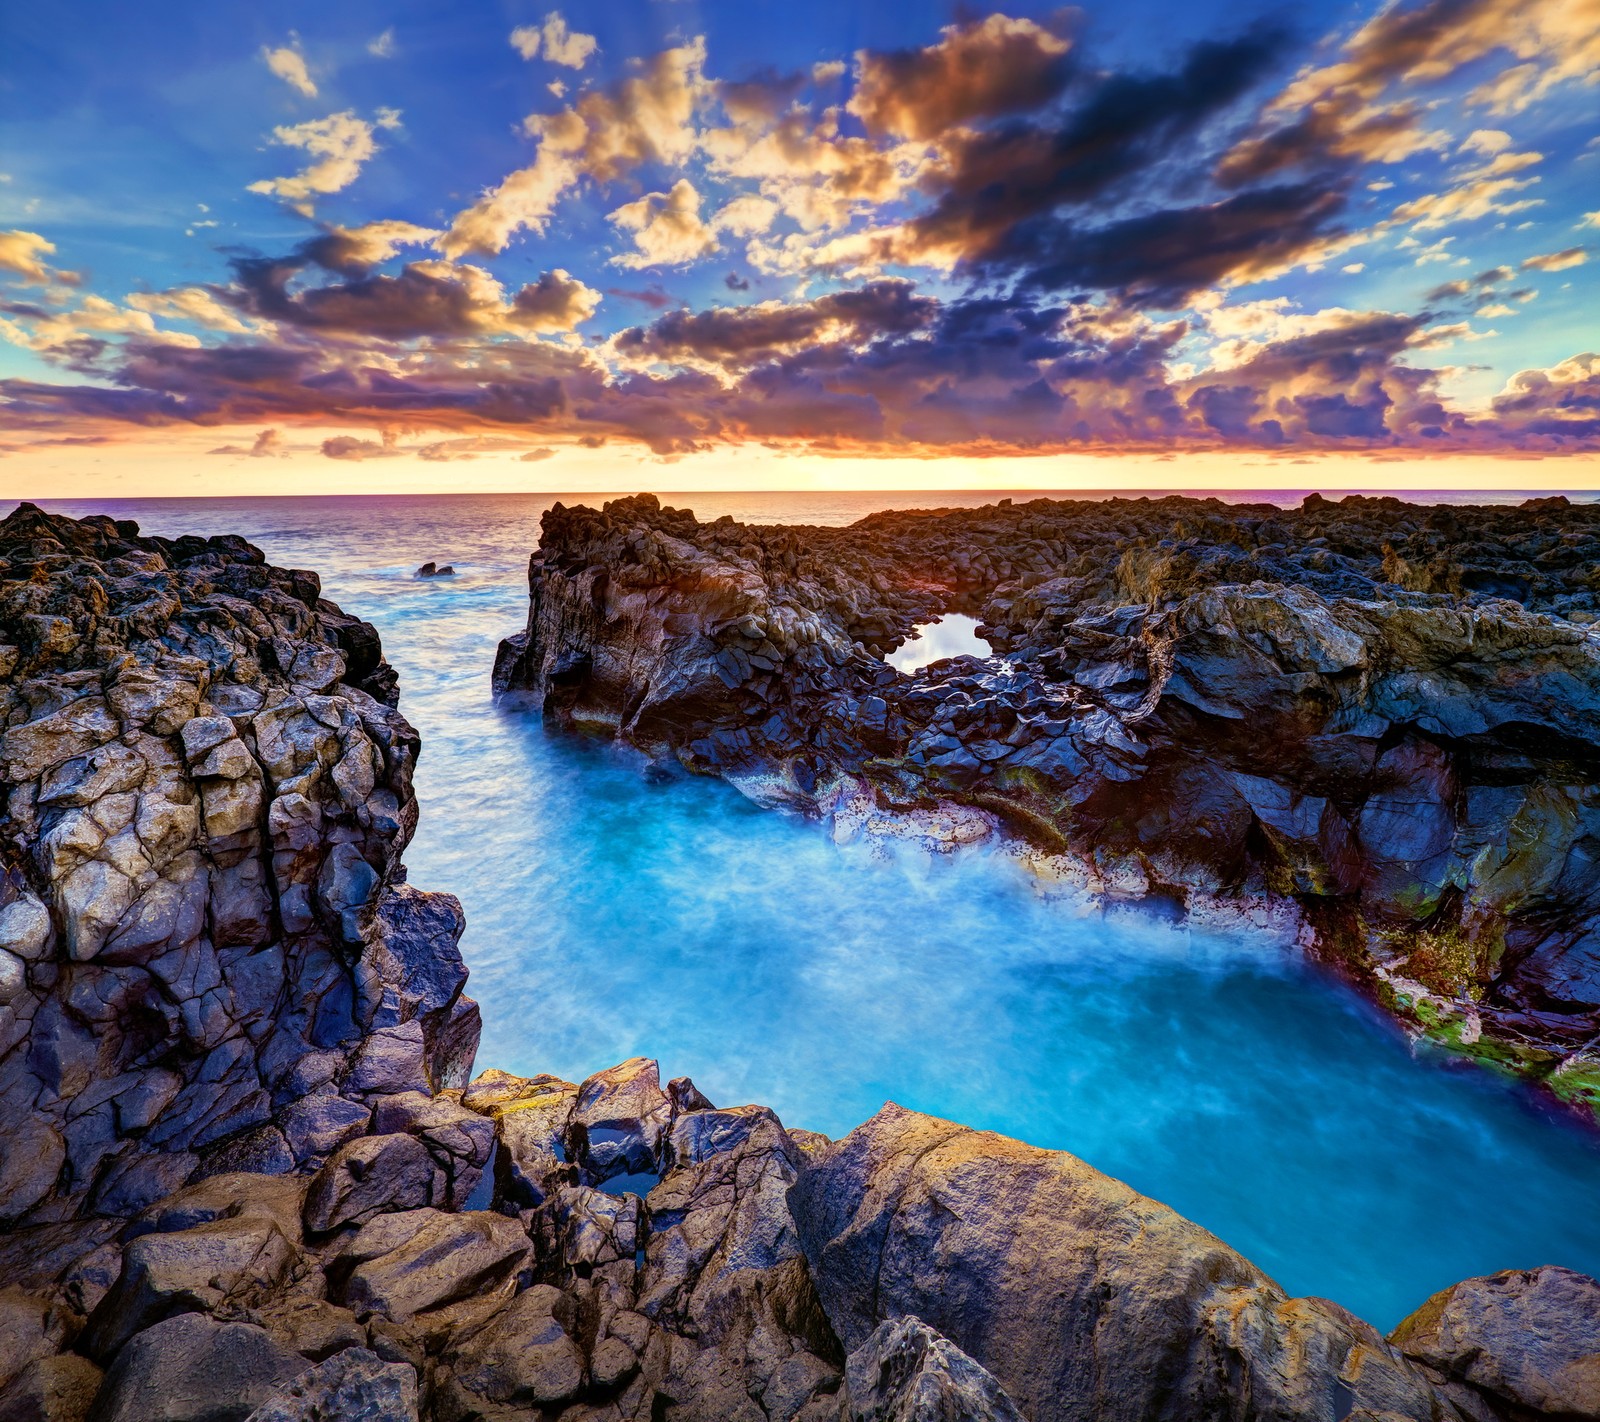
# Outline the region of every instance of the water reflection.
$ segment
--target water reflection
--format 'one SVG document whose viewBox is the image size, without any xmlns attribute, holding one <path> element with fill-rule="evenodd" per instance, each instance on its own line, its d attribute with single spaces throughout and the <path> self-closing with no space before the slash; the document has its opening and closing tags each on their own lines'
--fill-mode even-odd
<svg viewBox="0 0 1600 1422">
<path fill-rule="evenodd" d="M 979 620 L 968 615 L 951 613 L 932 623 L 917 625 L 913 636 L 885 658 L 889 665 L 908 676 L 937 660 L 960 656 L 986 658 L 992 655 L 992 649 L 978 634 Z"/>
</svg>

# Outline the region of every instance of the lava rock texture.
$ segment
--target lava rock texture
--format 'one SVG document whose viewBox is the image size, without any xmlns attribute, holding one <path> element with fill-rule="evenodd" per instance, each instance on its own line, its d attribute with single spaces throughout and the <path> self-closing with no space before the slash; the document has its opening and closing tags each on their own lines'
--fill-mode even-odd
<svg viewBox="0 0 1600 1422">
<path fill-rule="evenodd" d="M 1467 1281 L 1431 1300 L 1389 1340 L 1326 1301 L 1291 1298 L 1218 1239 L 1079 1161 L 889 1106 L 839 1143 L 785 1126 L 760 1105 L 718 1109 L 686 1078 L 662 1084 L 655 1062 L 636 1058 L 579 1082 L 472 1071 L 478 1019 L 462 993 L 458 907 L 400 883 L 399 855 L 416 817 L 407 777 L 416 749 L 371 631 L 320 600 L 312 576 L 270 568 L 242 541 L 140 539 L 132 525 L 51 518 L 25 506 L 0 526 L 0 625 L 6 632 L 6 951 L 20 966 L 0 1015 L 7 1212 L 0 1237 L 0 1422 L 1031 1422 L 1109 1418 L 1459 1422 L 1596 1416 L 1598 1283 L 1558 1268 Z"/>
<path fill-rule="evenodd" d="M 1000 833 L 1028 846 L 1038 866 L 1104 898 L 1157 897 L 1198 914 L 1234 913 L 1283 927 L 1368 988 L 1419 1034 L 1535 1080 L 1583 1111 L 1600 1108 L 1600 510 L 1551 497 L 1512 507 L 1416 507 L 1395 499 L 1311 497 L 1295 510 L 1182 498 L 1055 501 L 876 514 L 843 528 L 703 523 L 648 496 L 549 511 L 531 567 L 528 628 L 501 645 L 495 685 L 566 725 L 604 732 L 662 761 L 725 776 L 759 799 L 831 817 L 841 835 L 865 824 L 949 846 Z M 949 659 L 904 676 L 882 660 L 924 624 L 952 611 L 977 615 L 996 657 Z"/>
</svg>

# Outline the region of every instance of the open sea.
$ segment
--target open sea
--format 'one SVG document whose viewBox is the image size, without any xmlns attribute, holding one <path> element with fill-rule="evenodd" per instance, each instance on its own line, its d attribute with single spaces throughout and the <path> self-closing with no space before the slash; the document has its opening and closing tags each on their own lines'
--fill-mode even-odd
<svg viewBox="0 0 1600 1422">
<path fill-rule="evenodd" d="M 1600 1276 L 1600 1134 L 1549 1112 L 1526 1091 L 1467 1065 L 1415 1057 L 1394 1025 L 1341 985 L 1262 938 L 1203 935 L 1133 911 L 1093 917 L 1044 894 L 1005 858 L 980 851 L 935 860 L 909 853 L 888 860 L 832 843 L 818 825 L 754 807 L 727 785 L 697 778 L 648 783 L 629 759 L 605 746 L 547 732 L 535 716 L 495 708 L 489 687 L 496 642 L 526 621 L 526 563 L 553 495 L 42 501 L 54 511 L 135 518 L 147 533 L 243 533 L 278 564 L 316 569 L 329 598 L 376 624 L 401 678 L 402 710 L 421 732 L 420 829 L 405 858 L 414 885 L 456 893 L 467 912 L 463 951 L 486 1023 L 478 1066 L 581 1078 L 631 1055 L 656 1056 L 665 1076 L 689 1074 L 717 1104 L 768 1103 L 791 1125 L 842 1135 L 887 1100 L 1076 1154 L 1215 1231 L 1295 1293 L 1327 1296 L 1387 1330 L 1436 1290 L 1468 1275 L 1553 1262 Z M 663 502 L 750 521 L 844 523 L 880 508 L 980 504 L 1002 495 L 994 492 L 668 494 Z M 412 571 L 425 560 L 453 563 L 455 579 L 416 581 Z M 1419 501 L 1518 502 L 1529 495 L 1427 495 Z M 1302 495 L 1251 493 L 1227 498 L 1297 503 Z"/>
</svg>

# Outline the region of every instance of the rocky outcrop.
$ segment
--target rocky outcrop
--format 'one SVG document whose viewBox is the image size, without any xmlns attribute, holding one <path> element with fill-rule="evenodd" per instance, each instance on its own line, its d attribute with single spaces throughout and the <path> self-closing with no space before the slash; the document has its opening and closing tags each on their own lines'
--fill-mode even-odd
<svg viewBox="0 0 1600 1422">
<path fill-rule="evenodd" d="M 1467 1283 L 1429 1303 L 1389 1341 L 1331 1303 L 1290 1297 L 1217 1238 L 1076 1159 L 891 1107 L 838 1143 L 787 1129 L 764 1107 L 717 1108 L 683 1079 L 662 1088 L 653 1062 L 635 1059 L 578 1084 L 491 1072 L 434 1100 L 490 1126 L 497 1154 L 513 1158 L 474 1207 L 392 1205 L 330 1225 L 310 1207 L 339 1163 L 311 1175 L 220 1174 L 186 1187 L 118 1226 L 90 1262 L 37 1255 L 25 1286 L 4 1297 L 8 1350 L 0 1361 L 0 1419 L 23 1417 L 48 1381 L 67 1399 L 49 1417 L 268 1421 L 367 1417 L 388 1422 L 475 1422 L 560 1417 L 563 1422 L 746 1419 L 750 1422 L 1049 1422 L 1062 1418 L 1409 1419 L 1450 1422 L 1592 1415 L 1594 1281 L 1558 1270 Z M 608 1119 L 609 1161 L 584 1115 Z M 640 1166 L 618 1187 L 617 1160 Z"/>
<path fill-rule="evenodd" d="M 755 797 L 831 818 L 841 836 L 866 825 L 948 846 L 998 834 L 1023 847 L 1040 868 L 1102 898 L 1155 896 L 1205 915 L 1240 912 L 1291 932 L 1364 985 L 1420 1034 L 1536 1080 L 1585 1111 L 1600 1104 L 1600 883 L 1588 868 L 1600 853 L 1600 580 L 1600 508 L 1541 499 L 1519 508 L 1417 508 L 1393 499 L 1307 500 L 1298 510 L 1184 499 L 1051 502 L 875 515 L 847 528 L 758 527 L 698 520 L 643 495 L 593 508 L 553 508 L 531 564 L 528 628 L 501 645 L 495 685 L 564 724 L 609 734 L 662 761 L 725 776 Z M 978 614 L 997 656 L 941 661 L 907 677 L 881 659 L 922 623 L 953 611 Z"/>
<path fill-rule="evenodd" d="M 86 1217 L 127 1218 L 191 1178 L 231 1169 L 311 1169 L 367 1125 L 377 1096 L 464 1085 L 478 1031 L 456 943 L 463 922 L 455 899 L 406 887 L 399 857 L 417 822 L 411 777 L 419 740 L 394 705 L 396 680 L 373 629 L 321 598 L 316 574 L 272 567 L 242 538 L 142 538 L 133 524 L 52 517 L 23 504 L 0 525 L 0 1031 L 0 1223 L 23 1234 Z M 437 1169 L 452 1183 L 465 1165 L 445 1150 Z"/>
<path fill-rule="evenodd" d="M 1468 1282 L 1427 1303 L 1389 1342 L 1327 1302 L 1291 1299 L 1225 1244 L 1080 1161 L 890 1107 L 839 1143 L 787 1127 L 763 1106 L 717 1107 L 686 1078 L 662 1084 L 655 1062 L 636 1058 L 579 1082 L 472 1071 L 477 1015 L 463 996 L 454 901 L 405 887 L 398 858 L 415 817 L 407 774 L 416 749 L 371 636 L 319 600 L 309 576 L 268 568 L 246 544 L 144 541 L 130 525 L 50 519 L 24 507 L 0 528 L 0 603 L 16 654 L 0 748 L 7 767 L 7 912 L 31 926 L 19 987 L 5 1004 L 3 1127 L 13 1205 L 0 1238 L 0 1422 L 534 1422 L 1017 1422 L 1069 1417 L 1484 1421 L 1584 1415 L 1593 1405 L 1595 1282 L 1559 1269 Z M 129 901 L 114 913 L 77 889 L 83 867 Z"/>
</svg>

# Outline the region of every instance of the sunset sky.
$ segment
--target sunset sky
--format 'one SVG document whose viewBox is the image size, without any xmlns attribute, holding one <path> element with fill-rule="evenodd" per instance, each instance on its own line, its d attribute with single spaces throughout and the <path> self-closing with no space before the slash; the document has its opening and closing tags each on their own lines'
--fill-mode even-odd
<svg viewBox="0 0 1600 1422">
<path fill-rule="evenodd" d="M 1396 6 L 1121 0 L 1080 9 L 754 0 L 630 0 L 557 10 L 533 3 L 80 3 L 5 6 L 0 40 L 0 492 L 10 496 L 379 490 L 785 487 L 1600 487 L 1600 0 L 1404 0 Z"/>
</svg>

